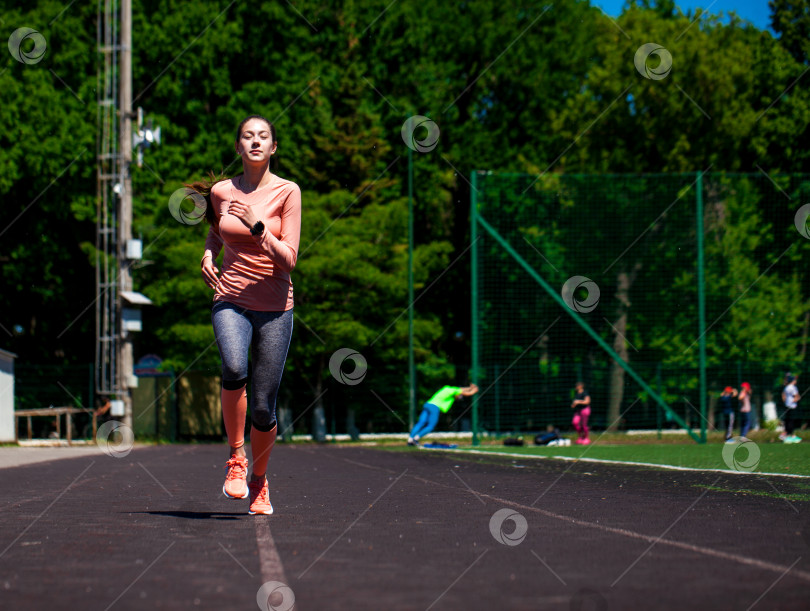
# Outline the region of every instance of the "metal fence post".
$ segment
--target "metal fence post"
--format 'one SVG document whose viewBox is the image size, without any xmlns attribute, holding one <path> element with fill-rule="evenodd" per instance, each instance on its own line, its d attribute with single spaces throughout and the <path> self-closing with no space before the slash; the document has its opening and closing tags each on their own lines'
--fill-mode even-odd
<svg viewBox="0 0 810 611">
<path fill-rule="evenodd" d="M 477 212 L 477 172 L 473 171 L 471 177 L 471 204 L 470 217 L 471 225 L 470 229 L 471 245 L 471 340 L 472 360 L 471 383 L 478 386 L 479 380 L 478 312 L 478 253 L 476 244 L 477 240 L 477 225 L 478 221 Z M 478 425 L 478 400 L 479 394 L 472 396 L 472 443 L 474 447 L 480 444 Z"/>
<path fill-rule="evenodd" d="M 699 384 L 701 421 L 700 430 L 700 443 L 707 443 L 707 430 L 706 426 L 707 410 L 706 348 L 704 273 L 704 230 L 703 207 L 703 191 L 702 172 L 698 172 L 696 184 L 697 191 L 696 204 L 697 271 L 698 297 L 699 365 Z"/>
</svg>

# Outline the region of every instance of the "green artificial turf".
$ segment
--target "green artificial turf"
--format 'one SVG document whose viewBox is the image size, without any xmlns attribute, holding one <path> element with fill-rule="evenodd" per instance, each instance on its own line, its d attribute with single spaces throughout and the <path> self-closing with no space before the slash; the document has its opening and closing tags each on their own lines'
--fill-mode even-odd
<svg viewBox="0 0 810 611">
<path fill-rule="evenodd" d="M 763 473 L 793 474 L 810 476 L 810 439 L 802 443 L 789 445 L 773 441 L 751 442 L 753 455 L 750 462 L 745 446 L 727 446 L 721 441 L 701 445 L 694 443 L 655 443 L 654 439 L 644 443 L 620 444 L 611 439 L 608 443 L 599 441 L 589 446 L 548 447 L 528 445 L 521 447 L 505 446 L 501 444 L 480 445 L 474 448 L 461 446 L 460 451 L 473 450 L 487 452 L 509 453 L 521 456 L 532 455 L 553 457 L 588 458 L 665 465 L 703 469 L 719 469 Z M 759 454 L 759 462 L 755 462 L 757 450 Z M 723 458 L 725 448 L 728 462 Z"/>
</svg>

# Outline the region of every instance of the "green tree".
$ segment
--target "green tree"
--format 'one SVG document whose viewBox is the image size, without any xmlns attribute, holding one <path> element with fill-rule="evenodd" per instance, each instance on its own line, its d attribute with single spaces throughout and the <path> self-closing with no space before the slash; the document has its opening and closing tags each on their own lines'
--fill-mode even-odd
<svg viewBox="0 0 810 611">
<path fill-rule="evenodd" d="M 806 0 L 769 0 L 768 5 L 771 11 L 771 28 L 780 35 L 779 42 L 792 56 L 798 63 L 807 64 L 810 57 L 810 3 Z"/>
<path fill-rule="evenodd" d="M 802 79 L 806 65 L 803 4 L 773 3 L 780 40 L 734 18 L 729 22 L 680 14 L 671 2 L 632 3 L 615 24 L 589 4 L 570 0 L 558 3 L 482 0 L 474 3 L 360 2 L 328 0 L 315 6 L 197 2 L 190 16 L 187 2 L 140 0 L 134 6 L 134 101 L 163 129 L 163 143 L 146 151 L 144 168 L 133 168 L 135 233 L 145 241 L 144 260 L 133 266 L 135 286 L 156 302 L 144 311 L 145 330 L 137 338 L 136 355 L 158 352 L 178 371 L 193 368 L 219 370 L 209 315 L 210 293 L 197 275 L 205 225 L 182 226 L 170 216 L 166 203 L 174 191 L 211 170 L 231 176 L 240 170 L 233 151 L 234 129 L 243 116 L 258 112 L 275 122 L 279 139 L 277 173 L 298 183 L 304 191 L 304 235 L 296 282 L 296 350 L 291 351 L 286 403 L 301 410 L 318 396 L 337 412 L 350 404 L 382 426 L 402 426 L 369 390 L 373 390 L 402 417 L 406 398 L 406 153 L 399 129 L 414 113 L 432 117 L 442 133 L 436 149 L 415 154 L 416 324 L 420 394 L 467 365 L 452 332 L 468 329 L 470 175 L 476 169 L 543 174 L 537 185 L 519 198 L 505 192 L 502 213 L 516 218 L 512 233 L 537 265 L 544 265 L 529 243 L 556 265 L 555 281 L 604 269 L 608 253 L 615 258 L 647 228 L 643 238 L 597 280 L 603 291 L 601 334 L 621 352 L 626 336 L 634 363 L 676 360 L 675 345 L 686 341 L 693 261 L 678 248 L 694 248 L 695 238 L 678 205 L 658 220 L 673 191 L 651 178 L 613 193 L 598 182 L 565 177 L 571 173 L 765 171 L 790 199 L 773 190 L 759 199 L 722 192 L 718 204 L 727 214 L 706 224 L 716 236 L 756 235 L 745 248 L 712 250 L 710 310 L 718 315 L 738 296 L 721 275 L 745 266 L 765 274 L 711 331 L 727 338 L 745 321 L 741 303 L 761 315 L 770 300 L 780 321 L 766 333 L 751 321 L 745 339 L 750 359 L 778 344 L 780 358 L 805 349 L 794 305 L 810 298 L 800 262 L 810 252 L 791 224 L 800 202 L 808 201 L 806 184 L 778 173 L 805 170 L 810 104 Z M 4 23 L 39 28 L 49 45 L 43 61 L 27 65 L 8 57 L 0 69 L 0 189 L 10 217 L 0 261 L 5 290 L 0 300 L 0 333 L 5 346 L 29 360 L 89 362 L 93 356 L 95 235 L 96 5 L 45 0 L 26 10 L 2 1 Z M 564 357 L 596 362 L 595 348 L 566 321 L 548 333 L 532 356 L 550 370 Z M 328 355 L 347 344 L 369 358 L 368 380 L 358 387 L 339 386 L 328 373 Z M 674 67 L 663 80 L 644 79 L 632 62 L 640 43 L 654 40 L 671 52 Z M 516 292 L 509 297 L 510 313 L 527 322 L 555 311 Z M 672 326 L 661 307 L 668 290 L 680 298 Z M 742 355 L 728 339 L 717 340 L 720 354 Z M 533 204 L 559 216 L 531 217 Z M 763 176 L 756 192 L 763 194 L 771 182 Z M 517 357 L 525 346 L 503 346 Z"/>
<path fill-rule="evenodd" d="M 4 246 L 0 255 L 0 281 L 4 287 L 0 301 L 0 340 L 5 348 L 18 354 L 20 363 L 46 363 L 87 362 L 93 359 L 93 344 L 82 340 L 93 335 L 95 186 L 94 182 L 95 140 L 95 8 L 85 4 L 61 15 L 64 4 L 45 0 L 22 11 L 18 6 L 4 6 L 3 17 L 8 33 L 24 26 L 37 31 L 47 47 L 43 56 L 22 62 L 6 53 L 0 64 L 0 191 L 4 204 L 6 222 L 1 232 Z M 20 43 L 23 55 L 35 52 L 34 39 L 30 36 Z"/>
</svg>

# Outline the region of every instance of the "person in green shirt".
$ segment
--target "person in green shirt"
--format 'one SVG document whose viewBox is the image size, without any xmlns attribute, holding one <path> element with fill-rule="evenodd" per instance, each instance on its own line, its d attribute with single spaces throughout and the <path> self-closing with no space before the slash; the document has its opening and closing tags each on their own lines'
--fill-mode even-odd
<svg viewBox="0 0 810 611">
<path fill-rule="evenodd" d="M 418 445 L 420 438 L 425 436 L 433 431 L 438 422 L 440 412 L 445 414 L 450 410 L 458 396 L 471 396 L 477 393 L 479 389 L 475 384 L 466 387 L 444 386 L 439 390 L 424 404 L 422 412 L 408 439 L 408 445 Z"/>
</svg>

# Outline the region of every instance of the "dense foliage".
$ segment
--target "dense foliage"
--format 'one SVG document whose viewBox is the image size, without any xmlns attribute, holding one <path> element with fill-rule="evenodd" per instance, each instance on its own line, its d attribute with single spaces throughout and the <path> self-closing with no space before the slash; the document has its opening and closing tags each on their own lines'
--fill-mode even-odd
<svg viewBox="0 0 810 611">
<path fill-rule="evenodd" d="M 430 153 L 415 153 L 415 211 L 416 353 L 420 397 L 440 383 L 465 380 L 469 357 L 469 176 L 473 170 L 562 173 L 738 171 L 774 174 L 808 169 L 810 110 L 807 69 L 808 1 L 771 1 L 776 37 L 734 17 L 680 13 L 671 2 L 631 3 L 615 21 L 584 1 L 566 0 L 552 4 L 522 0 L 447 2 L 325 0 L 315 3 L 135 0 L 133 17 L 135 102 L 163 130 L 163 143 L 146 151 L 144 168 L 134 169 L 135 233 L 144 240 L 144 260 L 133 271 L 136 289 L 151 297 L 135 354 L 157 353 L 178 371 L 219 369 L 209 314 L 210 293 L 198 274 L 206 225 L 181 226 L 168 212 L 167 198 L 183 184 L 214 171 L 235 175 L 234 130 L 241 117 L 257 112 L 275 121 L 279 141 L 278 174 L 302 186 L 304 211 L 300 259 L 295 271 L 296 323 L 282 402 L 297 411 L 317 400 L 332 405 L 351 404 L 385 428 L 402 427 L 384 403 L 403 416 L 407 400 L 407 150 L 400 133 L 403 122 L 415 113 L 431 117 L 442 130 L 438 146 Z M 0 66 L 0 191 L 6 213 L 1 255 L 0 346 L 19 354 L 20 362 L 88 363 L 94 354 L 97 28 L 96 4 L 40 0 L 21 10 L 16 3 L 2 2 L 4 32 L 27 26 L 41 32 L 48 44 L 43 61 L 26 65 L 8 56 Z M 708 267 L 718 280 L 711 297 L 732 305 L 728 319 L 751 335 L 744 348 L 724 339 L 725 325 L 712 329 L 710 340 L 755 360 L 804 358 L 809 289 L 801 262 L 808 246 L 804 243 L 770 266 L 788 244 L 786 224 L 802 202 L 788 200 L 778 209 L 760 209 L 741 196 L 711 218 Z M 369 378 L 356 387 L 336 385 L 328 371 L 329 355 L 345 345 L 357 349 L 369 360 Z M 671 73 L 660 81 L 642 77 L 632 61 L 639 45 L 653 41 L 665 47 L 674 59 Z M 682 347 L 691 305 L 671 321 L 645 320 L 657 346 Z M 781 324 L 768 326 L 745 315 L 763 303 L 772 304 Z M 589 223 L 598 224 L 602 209 L 577 211 Z M 665 242 L 662 266 L 678 244 Z"/>
</svg>

